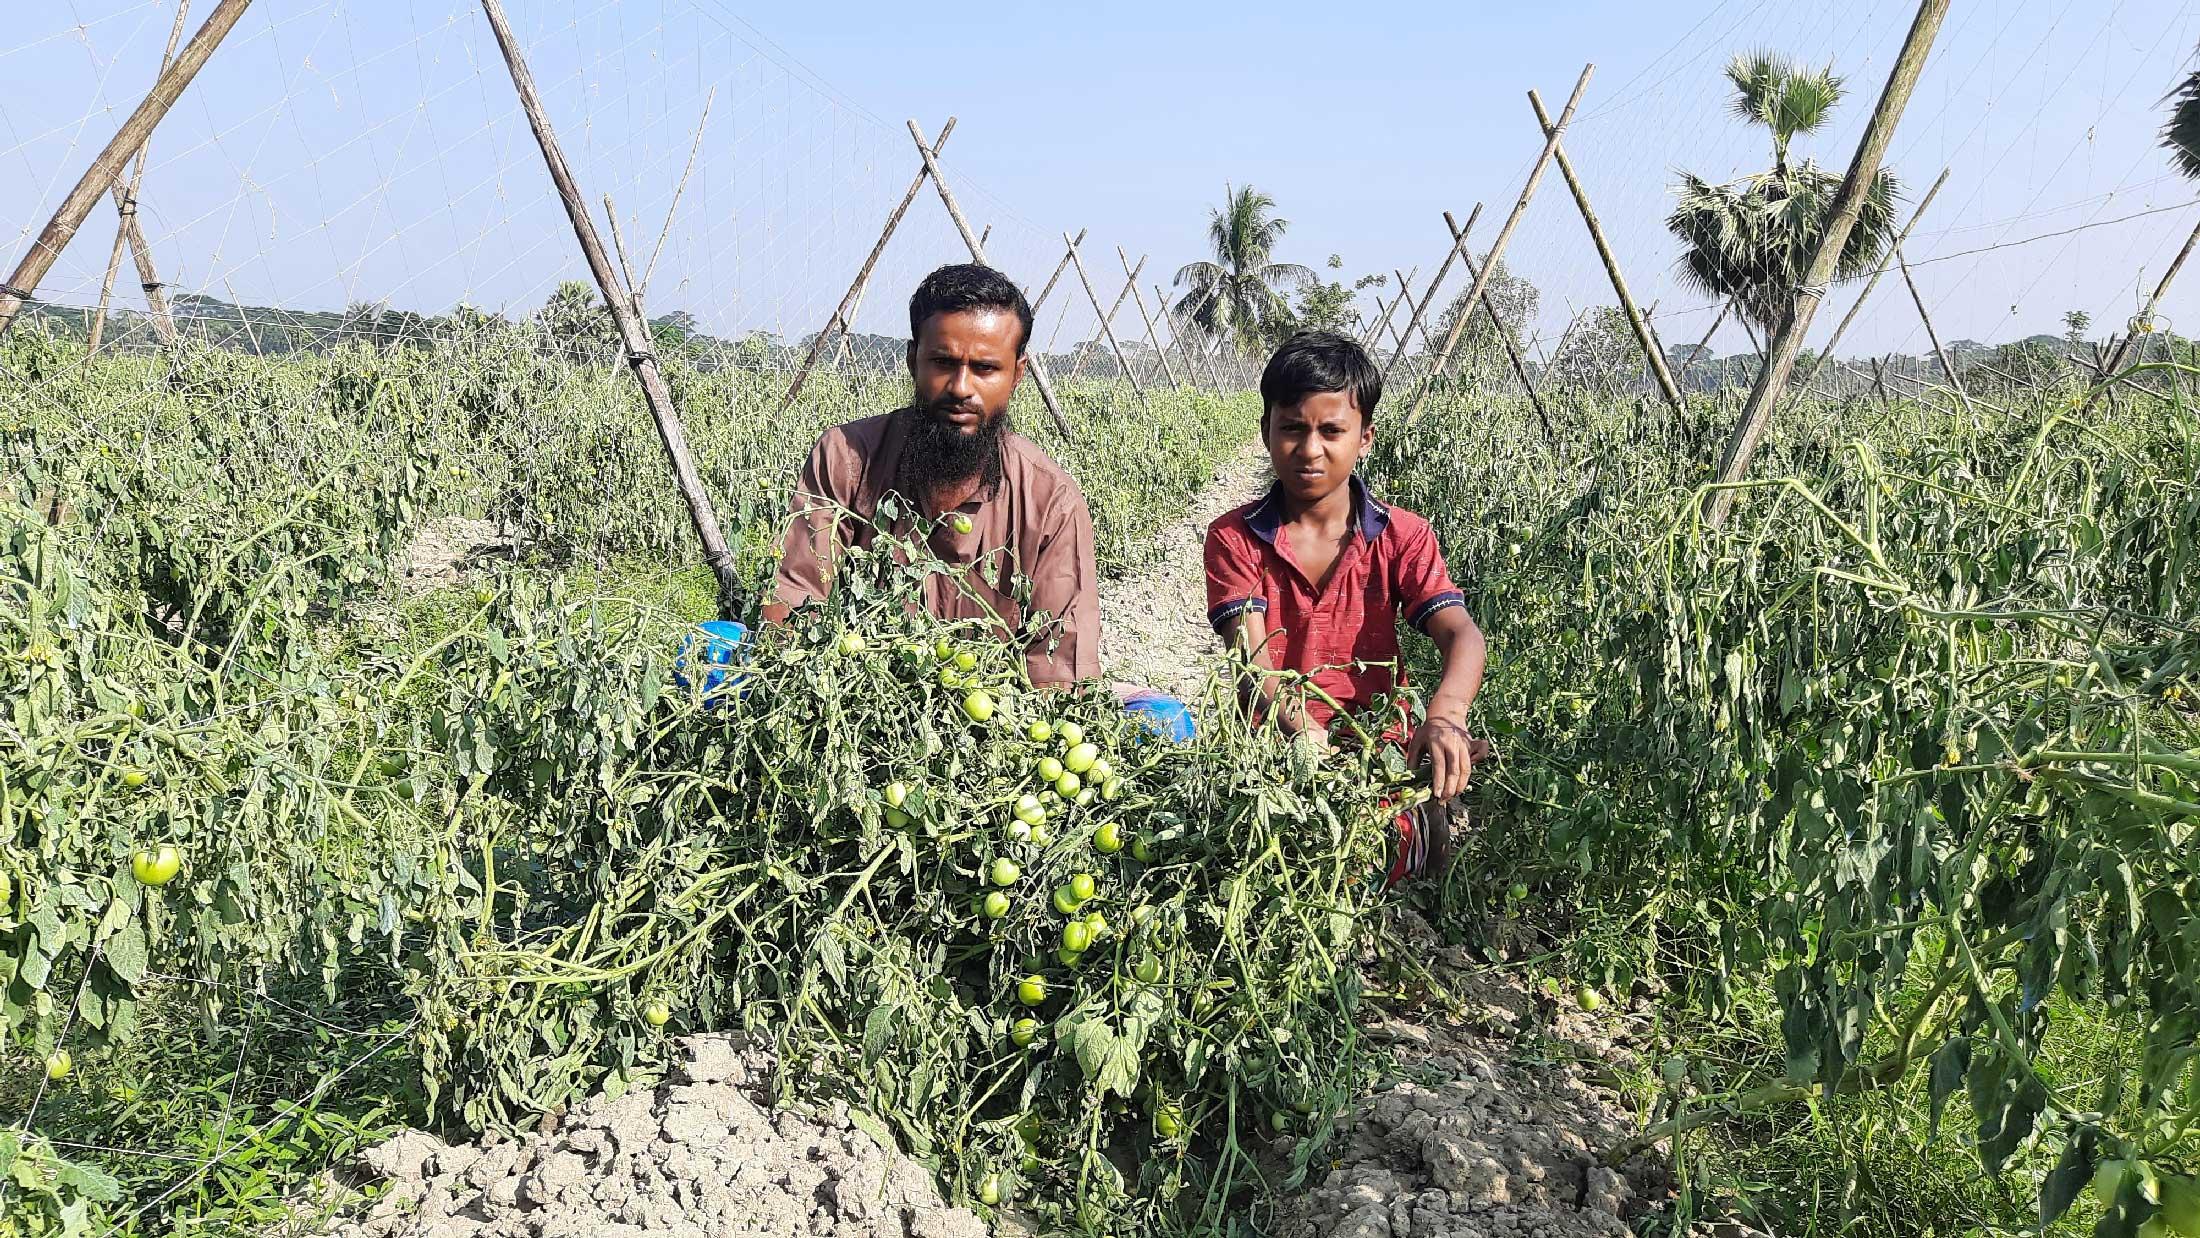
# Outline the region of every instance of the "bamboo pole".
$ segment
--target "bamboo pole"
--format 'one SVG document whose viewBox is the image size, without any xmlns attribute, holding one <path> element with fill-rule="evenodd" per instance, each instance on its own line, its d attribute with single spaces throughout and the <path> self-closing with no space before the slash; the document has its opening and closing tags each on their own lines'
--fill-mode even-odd
<svg viewBox="0 0 2200 1238">
<path fill-rule="evenodd" d="M 1452 235 L 1453 243 L 1432 279 L 1421 305 L 1409 322 L 1408 333 L 1409 339 L 1418 326 L 1424 341 L 1428 340 L 1426 329 L 1421 323 L 1422 312 L 1431 301 L 1444 282 L 1453 261 L 1465 253 L 1465 238 L 1475 225 L 1483 208 L 1478 201 L 1471 211 L 1467 222 L 1463 227 L 1457 224 L 1449 211 L 1443 212 L 1443 217 Z M 1386 382 L 1390 372 L 1402 359 L 1405 350 L 1401 349 L 1393 354 L 1383 369 Z M 1433 354 L 1435 350 L 1431 342 L 1429 349 Z"/>
<path fill-rule="evenodd" d="M 1376 322 L 1372 337 L 1366 347 L 1382 348 L 1381 339 L 1387 332 L 1394 340 L 1397 336 L 1391 326 L 1396 309 L 1400 303 L 1410 298 L 1402 287 L 1386 307 L 1378 294 L 1376 298 L 1377 307 L 1383 310 Z"/>
<path fill-rule="evenodd" d="M 1135 271 L 1110 309 L 1103 313 L 1088 274 L 1082 263 L 1080 253 L 1066 231 L 1062 234 L 1065 243 L 1070 245 L 1071 263 L 1081 282 L 1096 313 L 1101 315 L 1100 322 L 1101 331 L 1118 363 L 1141 403 L 1150 409 L 1150 404 L 1141 381 L 1129 363 L 1112 328 L 1112 317 L 1119 308 L 1126 294 L 1135 289 Z"/>
<path fill-rule="evenodd" d="M 1643 314 L 1635 303 L 1610 244 L 1592 207 L 1585 189 L 1559 139 L 1560 133 L 1554 126 L 1537 92 L 1531 89 L 1528 96 L 1538 122 L 1551 144 L 1551 150 L 1575 201 L 1622 308 L 1650 363 L 1650 367 L 1662 393 L 1677 412 L 1685 412 L 1685 403 Z"/>
<path fill-rule="evenodd" d="M 1735 302 L 1731 298 L 1720 307 L 1711 325 L 1683 365 L 1684 375 L 1688 366 L 1696 363 L 1708 350 L 1709 341 L 1733 310 Z M 1722 364 L 1719 375 L 1719 382 L 1722 390 L 1725 384 L 1724 369 Z"/>
<path fill-rule="evenodd" d="M 128 160 L 148 142 L 150 135 L 249 7 L 251 0 L 221 0 L 212 13 L 93 162 L 51 218 L 4 285 L 0 285 L 0 335 L 6 332 L 100 198 L 111 191 Z"/>
<path fill-rule="evenodd" d="M 1923 0 L 1838 193 L 1815 257 L 1796 296 L 1794 311 L 1773 342 L 1769 362 L 1753 390 L 1723 455 L 1718 474 L 1719 487 L 1710 494 L 1706 518 L 1714 528 L 1722 527 L 1736 500 L 1737 486 L 1745 477 L 1813 319 L 1917 81 L 1921 75 L 1951 0 Z"/>
<path fill-rule="evenodd" d="M 1433 302 L 1437 289 L 1434 283 L 1424 292 L 1417 304 L 1409 294 L 1405 299 L 1411 310 L 1402 338 L 1408 345 L 1417 332 L 1426 350 L 1433 354 L 1435 346 L 1424 325 L 1425 310 Z M 1393 273 L 1399 280 L 1402 295 L 1410 285 L 1410 274 L 1393 267 Z"/>
<path fill-rule="evenodd" d="M 1941 342 L 1928 310 L 1899 245 L 1894 247 L 1896 263 L 1927 332 L 1929 340 L 1943 372 L 1967 413 L 1971 412 L 1969 396 L 1951 359 Z"/>
<path fill-rule="evenodd" d="M 2134 343 L 2143 336 L 2151 333 L 2153 320 L 2160 303 L 2177 275 L 2200 241 L 2200 223 L 2194 229 L 2162 277 L 2146 304 L 2132 322 L 2132 329 L 2110 355 L 2106 363 L 2106 370 L 2111 375 L 2122 369 Z M 2098 391 L 2089 398 L 2085 407 L 2089 410 L 2099 397 Z"/>
<path fill-rule="evenodd" d="M 138 147 L 127 185 L 118 180 L 110 192 L 118 213 L 117 231 L 103 277 L 98 303 L 87 337 L 87 358 L 97 353 L 102 343 L 114 287 L 126 246 L 134 246 L 143 256 L 141 264 L 141 284 L 148 284 L 148 306 L 157 334 L 164 344 L 173 344 L 174 323 L 158 280 L 144 278 L 152 266 L 150 251 L 136 222 L 142 184 L 148 162 L 150 138 Z M 167 71 L 174 58 L 187 22 L 190 0 L 179 0 L 155 79 Z"/>
<path fill-rule="evenodd" d="M 617 326 L 629 363 L 636 375 L 670 461 L 676 482 L 717 583 L 722 613 L 732 612 L 739 575 L 708 496 L 693 463 L 687 441 L 651 348 L 649 337 L 613 268 L 577 186 L 499 0 L 482 0 L 482 5 L 580 247 Z"/>
<path fill-rule="evenodd" d="M 1133 268 L 1121 246 L 1117 245 L 1117 249 L 1120 262 L 1127 273 L 1127 286 L 1131 292 L 1133 301 L 1145 326 L 1148 342 L 1160 364 L 1161 369 L 1173 389 L 1183 385 L 1176 375 L 1161 344 L 1153 319 L 1146 309 L 1142 293 L 1135 288 L 1135 279 L 1148 258 L 1143 254 L 1137 268 Z"/>
<path fill-rule="evenodd" d="M 1065 250 L 1054 271 L 1036 299 L 1030 302 L 1033 313 L 1037 314 L 1070 264 L 1070 255 L 1075 245 Z M 1086 236 L 1086 230 L 1080 229 L 1074 241 L 1079 245 Z"/>
<path fill-rule="evenodd" d="M 1887 254 L 1883 256 L 1859 296 L 1849 309 L 1804 379 L 1807 385 L 1833 354 L 1839 343 L 1873 293 L 1878 283 L 1893 263 L 1895 255 L 1907 241 L 1917 223 L 1936 197 L 1950 175 L 1950 169 L 1944 168 L 1902 229 Z"/>
<path fill-rule="evenodd" d="M 951 219 L 965 242 L 974 261 L 988 266 L 982 242 L 970 229 L 938 165 L 934 148 L 927 143 L 917 122 L 912 118 L 907 121 L 907 127 L 929 173 L 932 183 Z M 1043 358 L 1027 350 L 1029 371 L 1051 418 L 1065 438 L 1075 437 L 1060 408 L 1047 375 Z"/>
<path fill-rule="evenodd" d="M 1484 295 L 1487 278 L 1497 269 L 1510 238 L 1533 197 L 1544 173 L 1558 147 L 1559 137 L 1570 123 L 1594 71 L 1594 64 L 1585 66 L 1570 97 L 1555 126 L 1549 129 L 1545 143 L 1510 214 L 1501 229 L 1464 302 L 1471 307 Z M 1444 373 L 1470 316 L 1462 313 L 1454 322 L 1429 377 L 1431 379 Z M 1424 379 L 1406 413 L 1408 420 L 1418 414 L 1425 404 L 1432 383 Z"/>
<path fill-rule="evenodd" d="M 929 178 L 932 165 L 928 160 L 919 170 L 903 197 L 890 213 L 878 238 L 832 316 L 813 340 L 802 363 L 781 402 L 779 412 L 782 416 L 792 407 L 824 349 L 836 332 L 846 331 L 856 305 L 860 303 L 865 288 L 891 237 Z M 952 115 L 943 126 L 936 149 L 945 145 L 957 122 Z"/>
<path fill-rule="evenodd" d="M 1482 303 L 1505 350 L 1515 375 L 1523 385 L 1534 409 L 1548 434 L 1550 427 L 1549 416 L 1532 379 L 1489 290 L 1484 288 Z M 1480 274 L 1467 247 L 1467 236 L 1474 219 L 1473 214 L 1465 227 L 1456 224 L 1447 211 L 1444 216 L 1470 279 L 1479 280 Z"/>
<path fill-rule="evenodd" d="M 1186 330 L 1183 319 L 1169 303 L 1165 294 L 1158 284 L 1153 286 L 1159 305 L 1170 322 L 1173 340 L 1181 355 L 1185 357 L 1187 369 L 1193 371 L 1196 380 L 1203 372 L 1209 386 L 1219 392 L 1224 386 L 1209 361 L 1204 347 L 1197 346 L 1196 332 Z"/>
<path fill-rule="evenodd" d="M 1417 266 L 1412 273 L 1399 273 L 1394 267 L 1394 273 L 1399 281 L 1398 297 L 1393 301 L 1393 308 L 1403 303 L 1411 312 L 1411 316 L 1418 316 L 1421 307 L 1416 304 L 1410 290 L 1411 279 L 1417 272 Z M 1385 319 L 1385 326 L 1401 351 L 1409 345 L 1410 337 L 1397 326 L 1393 317 Z"/>
<path fill-rule="evenodd" d="M 1367 318 L 1360 339 L 1363 348 L 1372 348 L 1381 332 L 1379 316 Z M 1386 307 L 1380 293 L 1372 294 L 1376 310 L 1386 312 Z"/>
</svg>

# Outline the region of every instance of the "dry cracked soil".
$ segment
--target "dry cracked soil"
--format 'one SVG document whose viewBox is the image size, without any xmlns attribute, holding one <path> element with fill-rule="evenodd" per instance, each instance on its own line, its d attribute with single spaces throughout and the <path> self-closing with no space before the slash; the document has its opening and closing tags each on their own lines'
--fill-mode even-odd
<svg viewBox="0 0 2200 1238">
<path fill-rule="evenodd" d="M 988 1227 L 971 1212 L 946 1206 L 923 1168 L 857 1129 L 843 1109 L 773 1112 L 763 1085 L 770 1057 L 732 1037 L 701 1036 L 682 1041 L 682 1060 L 662 1087 L 588 1102 L 544 1134 L 455 1145 L 412 1131 L 365 1153 L 350 1175 L 353 1185 L 385 1184 L 379 1198 L 355 1203 L 333 1231 L 339 1238 L 577 1238 L 581 1235 L 817 1235 L 838 1238 L 984 1238 Z M 1589 1016 L 1533 995 L 1521 981 L 1439 945 L 1425 923 L 1402 908 L 1392 919 L 1405 949 L 1425 958 L 1452 1000 L 1407 1011 L 1368 1009 L 1368 1034 L 1385 1046 L 1393 1068 L 1347 1112 L 1310 1183 L 1273 1205 L 1276 1238 L 1600 1238 L 1630 1234 L 1629 1222 L 1657 1205 L 1667 1188 L 1664 1163 L 1647 1157 L 1616 1170 L 1601 1166 L 1597 1154 L 1636 1129 L 1613 1069 L 1628 1059 L 1623 1012 Z M 1201 550 L 1207 523 L 1258 493 L 1265 464 L 1256 447 L 1230 460 L 1183 518 L 1157 535 L 1164 555 L 1154 570 L 1103 586 L 1103 663 L 1109 678 L 1192 696 L 1204 685 L 1215 644 L 1205 621 Z M 430 572 L 456 556 L 426 555 Z"/>
</svg>

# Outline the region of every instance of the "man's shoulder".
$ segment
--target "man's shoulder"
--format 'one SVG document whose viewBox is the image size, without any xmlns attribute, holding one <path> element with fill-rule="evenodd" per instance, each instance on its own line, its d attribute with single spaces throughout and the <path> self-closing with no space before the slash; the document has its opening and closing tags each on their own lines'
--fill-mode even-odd
<svg viewBox="0 0 2200 1238">
<path fill-rule="evenodd" d="M 1082 491 L 1073 475 L 1058 462 L 1035 441 L 1012 429 L 1001 436 L 1004 472 L 1026 482 L 1036 482 L 1049 488 L 1066 492 L 1065 496 L 1083 500 Z"/>
<path fill-rule="evenodd" d="M 1252 515 L 1262 506 L 1264 499 L 1256 498 L 1227 511 L 1210 522 L 1207 532 L 1207 540 L 1210 545 L 1241 552 L 1248 551 L 1254 540 L 1250 522 Z"/>
<path fill-rule="evenodd" d="M 842 447 L 865 453 L 875 448 L 883 441 L 895 412 L 888 412 L 860 418 L 828 427 L 820 436 L 816 449 L 821 451 Z"/>
</svg>

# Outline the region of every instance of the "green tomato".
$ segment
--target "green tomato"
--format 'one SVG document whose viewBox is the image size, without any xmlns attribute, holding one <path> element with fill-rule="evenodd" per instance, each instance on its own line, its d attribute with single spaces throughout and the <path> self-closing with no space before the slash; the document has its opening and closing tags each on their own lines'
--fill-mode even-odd
<svg viewBox="0 0 2200 1238">
<path fill-rule="evenodd" d="M 974 525 L 970 517 L 966 513 L 956 512 L 951 515 L 949 519 L 950 526 L 957 535 L 966 536 L 972 532 Z"/>
<path fill-rule="evenodd" d="M 1151 955 L 1143 955 L 1133 964 L 1133 974 L 1141 983 L 1152 984 L 1158 982 L 1161 974 L 1161 969 L 1157 958 Z"/>
<path fill-rule="evenodd" d="M 1024 1017 L 1016 1020 L 1012 1025 L 1010 1034 L 1012 1042 L 1019 1047 L 1028 1047 L 1037 1040 L 1039 1025 L 1035 1019 Z"/>
<path fill-rule="evenodd" d="M 980 1202 L 988 1207 L 998 1205 L 1004 1196 L 1001 1180 L 997 1174 L 988 1174 L 981 1182 L 978 1193 Z M 956 518 L 962 526 L 957 532 L 968 532 L 969 518 L 958 513 Z"/>
<path fill-rule="evenodd" d="M 672 1016 L 669 1007 L 663 1000 L 654 1000 L 647 1004 L 643 1011 L 643 1017 L 651 1027 L 660 1028 L 666 1025 Z"/>
<path fill-rule="evenodd" d="M 953 689 L 961 686 L 963 679 L 951 666 L 943 666 L 937 671 L 936 682 L 943 688 Z"/>
<path fill-rule="evenodd" d="M 1025 821 L 1017 820 L 1009 823 L 1004 832 L 1011 842 L 1028 843 L 1033 837 L 1033 827 Z"/>
<path fill-rule="evenodd" d="M 1081 774 L 1091 769 L 1100 756 L 1098 747 L 1089 743 L 1078 743 L 1069 749 L 1063 759 L 1063 765 L 1069 772 Z"/>
<path fill-rule="evenodd" d="M 1052 895 L 1053 906 L 1060 914 L 1073 915 L 1078 911 L 1079 904 L 1067 885 L 1056 887 Z"/>
<path fill-rule="evenodd" d="M 937 639 L 933 647 L 933 653 L 936 661 L 943 663 L 951 662 L 955 656 L 955 648 L 945 636 Z"/>
<path fill-rule="evenodd" d="M 1006 917 L 1011 908 L 1011 901 L 1008 895 L 998 889 L 985 894 L 982 904 L 982 912 L 986 919 L 996 920 Z"/>
<path fill-rule="evenodd" d="M 1165 1139 L 1176 1139 L 1180 1134 L 1182 1129 L 1181 1110 L 1173 1104 L 1164 1104 L 1156 1107 L 1153 1113 L 1153 1127 L 1156 1133 Z"/>
<path fill-rule="evenodd" d="M 139 849 L 132 857 L 132 875 L 142 886 L 157 887 L 166 885 L 179 873 L 181 864 L 180 851 L 172 844 L 162 844 L 155 848 Z"/>
<path fill-rule="evenodd" d="M 900 808 L 905 804 L 910 790 L 906 782 L 896 781 L 889 784 L 884 791 L 885 802 L 891 807 Z"/>
<path fill-rule="evenodd" d="M 1038 779 L 1043 783 L 1052 784 L 1062 777 L 1065 771 L 1061 761 L 1055 757 L 1047 756 L 1038 761 L 1036 770 Z"/>
<path fill-rule="evenodd" d="M 1080 807 L 1088 805 L 1093 802 L 1096 796 L 1094 788 L 1087 786 L 1080 790 L 1074 798 L 1072 802 Z"/>
<path fill-rule="evenodd" d="M 1095 760 L 1086 773 L 1087 780 L 1096 785 L 1104 784 L 1113 774 L 1112 768 L 1104 757 Z"/>
<path fill-rule="evenodd" d="M 13 880 L 6 872 L 0 872 L 0 914 L 4 914 L 13 892 Z"/>
<path fill-rule="evenodd" d="M 1592 1013 L 1600 1008 L 1603 1000 L 1600 994 L 1593 988 L 1584 986 L 1576 990 L 1575 999 L 1580 1010 Z"/>
<path fill-rule="evenodd" d="M 974 722 L 983 723 L 991 719 L 995 711 L 995 704 L 990 695 L 981 689 L 974 689 L 963 698 L 962 705 L 963 713 Z"/>
<path fill-rule="evenodd" d="M 1063 926 L 1061 934 L 1061 948 L 1071 954 L 1081 954 L 1092 945 L 1093 934 L 1088 925 L 1081 921 L 1072 921 Z"/>
<path fill-rule="evenodd" d="M 914 820 L 909 814 L 898 808 L 889 806 L 884 811 L 884 818 L 889 827 L 899 829 L 907 826 Z"/>
<path fill-rule="evenodd" d="M 1141 863 L 1152 863 L 1154 854 L 1151 845 L 1145 837 L 1138 836 L 1133 838 L 1131 845 L 1131 852 L 1133 859 Z"/>
<path fill-rule="evenodd" d="M 1123 845 L 1119 823 L 1111 821 L 1102 824 L 1097 828 L 1093 836 L 1093 845 L 1096 850 L 1104 854 L 1114 854 L 1120 851 Z"/>
<path fill-rule="evenodd" d="M 1083 782 L 1076 773 L 1064 772 L 1056 781 L 1053 788 L 1057 794 L 1066 799 L 1074 799 L 1083 788 Z"/>
<path fill-rule="evenodd" d="M 1027 794 L 1020 797 L 1014 806 L 1013 813 L 1017 819 L 1035 827 L 1046 819 L 1045 808 L 1037 796 Z"/>
<path fill-rule="evenodd" d="M 1062 740 L 1065 748 L 1072 747 L 1084 741 L 1084 730 L 1080 724 L 1072 721 L 1066 721 L 1061 723 L 1055 728 L 1057 736 Z"/>
<path fill-rule="evenodd" d="M 1058 963 L 1074 969 L 1081 965 L 1082 957 L 1082 952 L 1071 951 L 1064 947 L 1057 950 L 1055 956 Z"/>
<path fill-rule="evenodd" d="M 1106 935 L 1110 926 L 1108 920 L 1100 910 L 1095 909 L 1084 915 L 1083 922 L 1091 933 L 1092 938 L 1096 941 Z"/>
<path fill-rule="evenodd" d="M 73 1070 L 73 1059 L 66 1049 L 57 1049 L 48 1055 L 45 1061 L 45 1070 L 47 1079 L 57 1081 L 67 1077 Z"/>
<path fill-rule="evenodd" d="M 144 787 L 148 780 L 148 775 L 144 770 L 132 769 L 122 773 L 121 780 L 126 787 L 133 789 Z"/>
<path fill-rule="evenodd" d="M 1523 901 L 1528 897 L 1529 889 L 1525 883 L 1515 883 L 1508 889 L 1508 896 L 1511 901 L 1516 902 Z"/>
<path fill-rule="evenodd" d="M 1281 1110 L 1271 1112 L 1270 1119 L 1271 1131 L 1278 1134 L 1284 1133 L 1288 1129 L 1290 1122 L 1289 1116 Z"/>
<path fill-rule="evenodd" d="M 1120 798 L 1124 789 L 1124 782 L 1120 777 L 1110 776 L 1103 781 L 1100 786 L 1100 798 L 1111 802 Z"/>
<path fill-rule="evenodd" d="M 860 633 L 852 631 L 842 634 L 837 643 L 837 649 L 840 654 L 846 656 L 852 656 L 862 653 L 866 647 L 866 641 Z"/>
<path fill-rule="evenodd" d="M 1054 729 L 1051 724 L 1044 720 L 1033 720 L 1026 728 L 1027 737 L 1034 743 L 1045 743 L 1052 739 L 1054 734 Z"/>
<path fill-rule="evenodd" d="M 1043 848 L 1051 845 L 1053 839 L 1050 831 L 1043 825 L 1032 826 L 1031 841 L 1033 845 Z"/>
<path fill-rule="evenodd" d="M 957 670 L 966 673 L 974 671 L 977 666 L 977 659 L 975 655 L 967 651 L 961 651 L 956 654 L 953 660 L 953 664 Z"/>
<path fill-rule="evenodd" d="M 1028 975 L 1019 982 L 1017 989 L 1018 1000 L 1027 1007 L 1036 1007 L 1044 1003 L 1047 997 L 1047 989 L 1044 979 L 1037 975 Z"/>
<path fill-rule="evenodd" d="M 1020 867 L 1012 860 L 1004 857 L 994 859 L 989 868 L 988 877 L 993 885 L 1004 888 L 1012 886 L 1019 880 L 1021 873 Z"/>
<path fill-rule="evenodd" d="M 1073 896 L 1080 904 L 1094 897 L 1097 891 L 1097 882 L 1090 873 L 1077 873 L 1070 878 L 1069 888 Z"/>
</svg>

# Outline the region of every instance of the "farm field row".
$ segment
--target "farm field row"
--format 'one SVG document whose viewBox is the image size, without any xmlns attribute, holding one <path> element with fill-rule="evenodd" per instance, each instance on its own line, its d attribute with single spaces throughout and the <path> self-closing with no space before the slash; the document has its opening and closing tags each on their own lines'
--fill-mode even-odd
<svg viewBox="0 0 2200 1238">
<path fill-rule="evenodd" d="M 12 1047 L 0 1094 L 30 1117 L 5 1215 L 25 1233 L 91 1216 L 157 1233 L 179 1206 L 239 1233 L 272 1221 L 297 1183 L 391 1124 L 521 1125 L 590 1093 L 653 1080 L 671 1034 L 739 1026 L 771 1037 L 793 1092 L 841 1100 L 936 1173 L 950 1198 L 1095 1233 L 1180 1232 L 1246 1212 L 1257 1174 L 1309 1172 L 1369 1068 L 1355 1025 L 1380 906 L 1367 887 L 1387 801 L 1411 783 L 1395 753 L 1373 748 L 1321 763 L 1209 708 L 1192 745 L 1146 742 L 1103 697 L 1032 695 L 1003 650 L 907 615 L 900 582 L 843 591 L 822 621 L 761 648 L 737 699 L 702 700 L 672 673 L 682 630 L 711 611 L 654 439 L 625 374 L 556 357 L 516 330 L 402 350 L 254 360 L 213 352 L 81 362 L 31 331 L 9 337 L 0 433 L 12 477 L 0 574 L 10 741 L 0 749 L 0 1012 Z M 1644 1105 L 1685 1134 L 1679 1212 L 1767 1205 L 1735 1187 L 1734 1148 L 1778 1115 L 1915 1094 L 1950 1113 L 1942 1140 L 2029 1175 L 1997 1213 L 2108 1184 L 2067 1219 L 2134 1233 L 2191 1181 L 2200 1108 L 2191 842 L 2200 803 L 2200 500 L 2194 414 L 2172 401 L 1954 416 L 1913 404 L 1793 409 L 1733 525 L 1714 532 L 1693 515 L 1728 410 L 1707 397 L 1683 419 L 1632 400 L 1575 401 L 1540 419 L 1513 401 L 1446 396 L 1413 424 L 1380 423 L 1370 473 L 1383 494 L 1431 517 L 1497 655 L 1478 721 L 1502 754 L 1479 784 L 1471 846 L 1424 908 L 1452 940 L 1490 950 L 1489 925 L 1526 920 L 1543 977 L 1649 1014 L 1677 1069 L 1645 1062 Z M 1067 392 L 1075 442 L 1018 418 L 1086 484 L 1108 573 L 1142 568 L 1154 533 L 1248 439 L 1252 400 L 1157 392 L 1151 412 L 1099 386 Z M 675 390 L 748 581 L 762 582 L 796 456 L 821 426 L 884 406 L 894 388 L 827 378 L 775 420 L 772 376 L 673 371 Z M 501 549 L 466 564 L 466 583 L 407 599 L 395 573 L 421 531 L 450 516 L 490 521 Z"/>
</svg>

